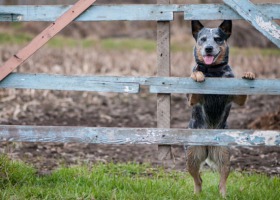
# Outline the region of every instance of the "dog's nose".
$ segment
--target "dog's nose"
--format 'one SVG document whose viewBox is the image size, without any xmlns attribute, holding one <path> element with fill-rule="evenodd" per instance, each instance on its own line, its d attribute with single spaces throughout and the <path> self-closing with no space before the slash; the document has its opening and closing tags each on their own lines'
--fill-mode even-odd
<svg viewBox="0 0 280 200">
<path fill-rule="evenodd" d="M 206 46 L 205 50 L 207 54 L 208 53 L 211 53 L 213 51 L 213 47 L 211 46 Z"/>
</svg>

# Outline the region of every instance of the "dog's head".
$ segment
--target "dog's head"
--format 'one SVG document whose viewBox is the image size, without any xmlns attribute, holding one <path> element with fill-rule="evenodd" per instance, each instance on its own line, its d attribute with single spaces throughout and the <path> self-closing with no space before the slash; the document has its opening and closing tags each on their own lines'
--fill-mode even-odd
<svg viewBox="0 0 280 200">
<path fill-rule="evenodd" d="M 196 45 L 194 51 L 195 58 L 197 63 L 211 67 L 211 66 L 227 64 L 228 62 L 228 54 L 229 48 L 228 50 L 227 40 L 231 34 L 232 24 L 231 20 L 226 20 L 217 28 L 205 28 L 199 21 L 195 20 L 192 23 L 192 34 L 196 41 Z"/>
</svg>

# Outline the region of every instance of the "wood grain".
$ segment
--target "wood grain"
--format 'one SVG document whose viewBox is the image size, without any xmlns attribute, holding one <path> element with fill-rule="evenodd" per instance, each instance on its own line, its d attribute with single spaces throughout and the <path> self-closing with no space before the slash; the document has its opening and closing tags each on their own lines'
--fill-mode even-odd
<svg viewBox="0 0 280 200">
<path fill-rule="evenodd" d="M 144 5 L 139 4 L 135 5 L 93 5 L 85 12 L 82 15 L 75 19 L 75 21 L 112 21 L 116 20 L 157 21 L 173 21 L 173 13 L 178 12 L 184 12 L 184 16 L 185 20 L 191 20 L 195 19 L 200 20 L 217 20 L 230 19 L 234 20 L 243 19 L 241 16 L 224 4 L 188 4 L 180 5 L 174 4 L 166 5 L 162 4 L 160 5 L 150 4 Z M 6 6 L 0 5 L 0 21 L 16 21 L 20 22 L 39 21 L 44 21 L 53 22 L 72 6 L 68 5 L 18 5 Z M 256 4 L 257 8 L 261 10 L 266 15 L 272 19 L 280 19 L 280 14 L 279 10 L 280 4 L 273 4 L 267 3 L 265 4 Z"/>
<path fill-rule="evenodd" d="M 21 142 L 54 142 L 69 143 L 73 142 L 78 143 L 113 144 L 155 144 L 178 145 L 204 145 L 225 146 L 229 145 L 240 146 L 280 146 L 280 131 L 241 130 L 230 130 L 224 129 L 220 130 L 186 129 L 170 129 L 136 128 L 105 128 L 83 127 L 44 126 L 30 126 L 0 125 L 0 141 Z"/>
<path fill-rule="evenodd" d="M 167 77 L 137 77 L 115 76 L 68 76 L 44 74 L 30 74 L 12 73 L 5 78 L 4 80 L 0 81 L 0 88 L 35 89 L 62 90 L 85 91 L 108 92 L 116 92 L 139 93 L 139 85 L 150 86 L 150 93 L 160 93 L 164 94 L 169 93 L 184 93 L 213 94 L 249 94 L 280 95 L 280 79 L 263 79 L 249 80 L 233 78 L 229 79 L 223 78 L 206 78 L 205 82 L 198 83 L 189 78 Z"/>
<path fill-rule="evenodd" d="M 157 76 L 170 76 L 170 21 L 161 21 L 157 23 Z M 171 115 L 171 94 L 157 94 L 157 128 L 170 128 L 171 124 L 170 125 Z M 159 145 L 158 148 L 158 156 L 159 160 L 170 159 L 172 158 L 171 146 Z M 171 2 L 168 0 L 158 0 L 157 3 L 160 4 L 168 4 Z"/>
<path fill-rule="evenodd" d="M 215 78 L 208 78 L 203 82 L 198 83 L 189 78 L 178 78 L 177 81 L 173 77 L 169 82 L 166 77 L 166 81 L 162 81 L 160 85 L 151 85 L 150 90 L 151 93 L 181 93 L 185 94 L 189 93 L 190 94 L 194 93 L 201 94 L 229 94 L 233 95 L 242 94 L 251 94 L 249 95 L 255 94 L 276 95 L 280 95 L 280 79 L 259 79 L 253 80 L 237 79 Z"/>
<path fill-rule="evenodd" d="M 224 2 L 246 20 L 250 23 L 260 32 L 272 42 L 279 48 L 280 48 L 280 26 L 275 22 L 267 15 L 263 14 L 263 10 L 258 8 L 258 7 L 249 1 L 247 0 L 240 1 L 238 0 L 223 0 Z M 280 9 L 278 9 L 278 12 L 280 12 Z"/>
</svg>

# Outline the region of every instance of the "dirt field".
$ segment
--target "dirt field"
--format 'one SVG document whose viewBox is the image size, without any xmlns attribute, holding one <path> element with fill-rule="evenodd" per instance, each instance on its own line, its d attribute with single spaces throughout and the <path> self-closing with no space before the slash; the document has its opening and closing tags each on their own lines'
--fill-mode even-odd
<svg viewBox="0 0 280 200">
<path fill-rule="evenodd" d="M 0 90 L 0 124 L 28 125 L 87 126 L 97 127 L 101 126 L 116 127 L 156 127 L 156 96 L 148 93 L 145 87 L 138 95 L 76 92 L 21 90 Z M 118 75 L 151 76 L 156 74 L 156 54 L 137 50 L 105 50 L 97 47 L 84 49 L 80 48 L 55 48 L 45 47 L 18 69 L 19 72 L 34 73 L 45 73 L 90 75 Z M 117 146 L 88 144 L 45 144 L 23 143 L 1 143 L 0 151 L 13 159 L 20 160 L 34 165 L 40 173 L 46 173 L 62 165 L 73 165 L 81 163 L 110 162 L 149 162 L 154 165 L 158 165 L 155 152 L 157 146 L 139 145 L 121 145 Z M 280 96 L 252 96 L 244 107 L 234 106 L 229 118 L 229 127 L 235 129 L 249 128 L 268 129 L 280 129 L 279 113 L 280 109 Z M 241 170 L 263 172 L 269 174 L 280 174 L 280 148 L 271 147 L 267 148 L 243 148 L 232 148 L 232 166 L 234 170 Z M 244 71 L 254 71 L 259 78 L 280 78 L 280 57 L 276 55 L 263 55 L 256 53 L 245 56 L 237 53 L 231 57 L 230 62 L 237 76 L 240 77 Z M 187 105 L 185 95 L 172 95 L 172 127 L 185 128 L 190 117 L 190 109 Z M 194 63 L 191 52 L 177 52 L 172 54 L 172 76 L 188 76 Z M 173 148 L 175 156 L 173 168 L 180 170 L 185 170 L 185 153 L 183 147 L 177 146 Z M 19 48 L 18 46 L 2 46 L 0 49 L 1 63 Z"/>
</svg>

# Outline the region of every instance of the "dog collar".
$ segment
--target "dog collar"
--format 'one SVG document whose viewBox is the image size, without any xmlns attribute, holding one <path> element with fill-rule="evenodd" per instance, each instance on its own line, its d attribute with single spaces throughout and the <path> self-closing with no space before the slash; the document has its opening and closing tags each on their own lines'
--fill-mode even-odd
<svg viewBox="0 0 280 200">
<path fill-rule="evenodd" d="M 223 64 L 214 66 L 212 67 L 208 67 L 204 65 L 201 65 L 197 64 L 196 67 L 197 70 L 202 72 L 205 73 L 220 72 L 221 72 L 224 67 L 228 65 L 227 64 Z"/>
</svg>

